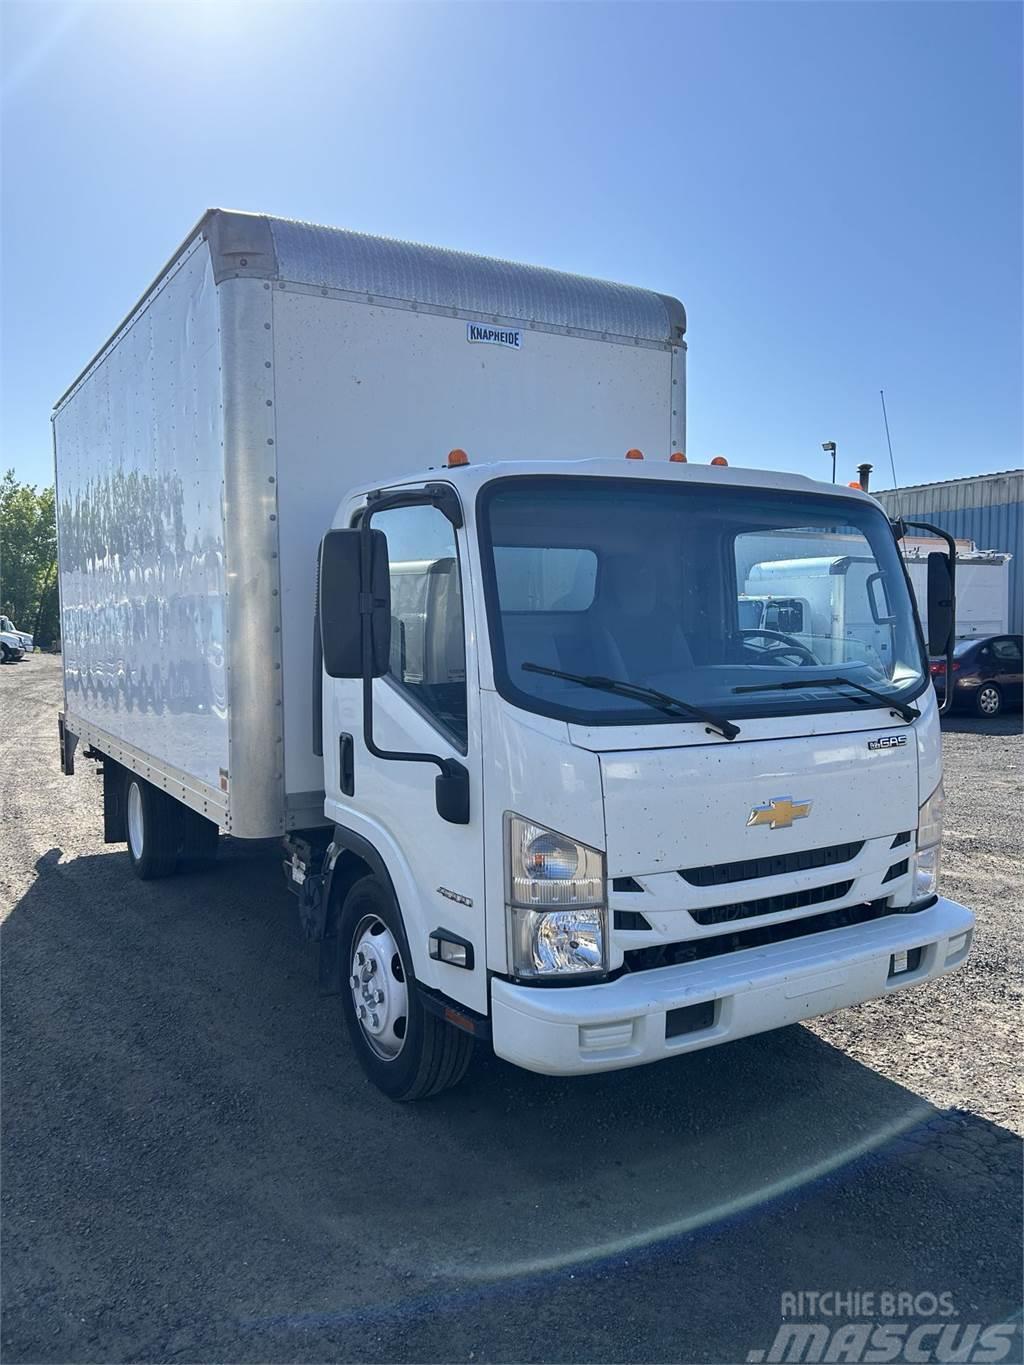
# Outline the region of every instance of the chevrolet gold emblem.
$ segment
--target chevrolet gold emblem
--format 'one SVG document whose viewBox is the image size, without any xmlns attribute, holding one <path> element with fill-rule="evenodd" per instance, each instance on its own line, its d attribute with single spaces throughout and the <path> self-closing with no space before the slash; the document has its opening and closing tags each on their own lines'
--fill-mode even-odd
<svg viewBox="0 0 1024 1365">
<path fill-rule="evenodd" d="M 770 829 L 789 828 L 795 820 L 807 817 L 812 805 L 812 801 L 795 801 L 789 796 L 770 798 L 767 803 L 753 808 L 750 812 L 747 822 L 747 827 L 768 825 Z"/>
</svg>

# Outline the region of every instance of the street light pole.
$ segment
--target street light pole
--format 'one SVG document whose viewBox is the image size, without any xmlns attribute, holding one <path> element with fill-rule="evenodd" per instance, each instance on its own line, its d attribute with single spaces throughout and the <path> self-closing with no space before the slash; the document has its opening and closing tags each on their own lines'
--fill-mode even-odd
<svg viewBox="0 0 1024 1365">
<path fill-rule="evenodd" d="M 832 461 L 832 479 L 833 485 L 836 481 L 836 443 L 832 441 L 821 444 L 822 448 L 825 453 L 831 453 Z"/>
</svg>

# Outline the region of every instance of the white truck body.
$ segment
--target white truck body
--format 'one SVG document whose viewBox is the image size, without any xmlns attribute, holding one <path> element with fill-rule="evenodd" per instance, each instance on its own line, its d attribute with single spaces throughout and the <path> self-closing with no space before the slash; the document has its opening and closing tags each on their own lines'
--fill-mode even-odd
<svg viewBox="0 0 1024 1365">
<path fill-rule="evenodd" d="M 876 567 L 873 560 L 855 555 L 818 556 L 805 552 L 802 558 L 774 560 L 751 565 L 746 578 L 746 596 L 763 604 L 765 621 L 771 618 L 772 611 L 788 612 L 791 619 L 785 622 L 786 632 L 799 639 L 831 638 L 830 656 L 839 662 L 848 656 L 849 641 L 856 640 L 865 653 L 872 653 L 882 662 L 891 657 L 893 646 L 891 627 L 871 616 L 868 582 Z"/>
<path fill-rule="evenodd" d="M 361 1062 L 387 1093 L 411 1098 L 456 1076 L 451 1047 L 427 1061 L 425 1024 L 487 1039 L 503 1058 L 555 1074 L 622 1068 L 789 1023 L 936 976 L 964 961 L 974 917 L 936 892 L 942 772 L 937 705 L 892 532 L 872 498 L 794 476 L 685 464 L 683 307 L 648 291 L 252 215 L 210 212 L 57 407 L 54 417 L 65 682 L 62 749 L 67 772 L 79 742 L 104 759 L 106 838 L 125 842 L 139 876 L 155 830 L 143 794 L 161 792 L 237 838 L 285 835 L 305 930 L 322 941 L 322 982 L 340 996 Z M 784 558 L 809 524 L 819 560 L 850 550 L 858 577 L 842 640 L 810 621 L 799 639 L 735 629 L 753 565 Z M 875 556 L 893 618 L 882 650 L 866 624 L 864 555 Z M 367 876 L 390 908 L 351 924 Z M 359 543 L 361 588 L 328 566 Z M 374 677 L 337 664 L 354 639 Z M 389 586 L 369 578 L 382 545 Z M 162 873 L 173 868 L 175 848 L 164 839 Z M 314 621 L 326 666 L 313 661 Z"/>
<path fill-rule="evenodd" d="M 317 547 L 344 490 L 371 477 L 382 481 L 439 462 L 456 443 L 487 459 L 579 458 L 603 449 L 684 447 L 683 325 L 656 294 L 613 285 L 614 309 L 569 292 L 573 277 L 277 220 L 215 212 L 207 215 L 139 304 L 56 406 L 54 418 L 66 704 L 85 740 L 156 777 L 183 800 L 238 837 L 267 837 L 323 819 L 323 765 L 312 752 L 311 606 Z M 493 331 L 498 309 L 516 309 L 518 346 L 469 341 L 469 330 Z M 440 302 L 437 277 L 475 308 Z M 613 322 L 622 335 L 588 326 Z"/>
<path fill-rule="evenodd" d="M 972 545 L 958 543 L 956 571 L 956 632 L 958 640 L 1009 633 L 1009 567 L 1012 554 L 995 551 L 979 551 Z M 906 566 L 924 628 L 927 633 L 927 549 L 922 547 L 915 552 L 905 553 Z"/>
</svg>

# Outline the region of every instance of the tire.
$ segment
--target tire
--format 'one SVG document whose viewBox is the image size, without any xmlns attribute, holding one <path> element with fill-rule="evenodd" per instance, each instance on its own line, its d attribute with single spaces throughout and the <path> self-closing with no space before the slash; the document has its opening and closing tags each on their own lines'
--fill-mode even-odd
<svg viewBox="0 0 1024 1365">
<path fill-rule="evenodd" d="M 991 719 L 996 717 L 1001 713 L 1003 706 L 1003 700 L 1001 690 L 995 683 L 985 682 L 979 687 L 974 700 L 976 713 L 982 718 Z"/>
<path fill-rule="evenodd" d="M 5 664 L 9 663 L 12 659 L 12 653 L 5 644 L 0 643 L 0 651 L 2 651 L 2 657 L 0 657 L 0 663 Z"/>
<path fill-rule="evenodd" d="M 424 1008 L 412 970 L 412 960 L 399 910 L 391 893 L 375 876 L 366 876 L 352 886 L 342 905 L 337 936 L 342 987 L 342 1009 L 349 1035 L 364 1073 L 386 1096 L 402 1102 L 430 1097 L 457 1084 L 464 1075 L 475 1050 L 472 1037 Z M 364 1020 L 359 1019 L 358 1007 L 364 1010 Z"/>
<path fill-rule="evenodd" d="M 141 881 L 169 877 L 176 870 L 182 839 L 181 807 L 178 802 L 137 775 L 128 773 L 125 792 L 125 831 L 132 870 Z"/>
</svg>

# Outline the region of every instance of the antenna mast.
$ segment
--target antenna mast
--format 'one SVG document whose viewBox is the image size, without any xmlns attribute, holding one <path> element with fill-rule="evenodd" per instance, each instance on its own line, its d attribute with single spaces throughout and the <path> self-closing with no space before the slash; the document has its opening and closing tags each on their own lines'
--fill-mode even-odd
<svg viewBox="0 0 1024 1365">
<path fill-rule="evenodd" d="M 901 518 L 902 513 L 890 434 L 883 389 L 879 389 L 882 409 L 893 483 L 893 488 L 896 495 L 897 513 Z"/>
</svg>

